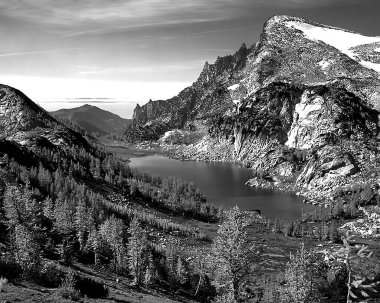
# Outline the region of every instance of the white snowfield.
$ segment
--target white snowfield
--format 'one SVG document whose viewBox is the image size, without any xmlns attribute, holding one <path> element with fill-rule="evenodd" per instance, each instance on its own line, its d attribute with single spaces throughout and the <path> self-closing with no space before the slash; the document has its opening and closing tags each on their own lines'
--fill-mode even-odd
<svg viewBox="0 0 380 303">
<path fill-rule="evenodd" d="M 380 37 L 373 37 L 365 36 L 360 34 L 332 28 L 322 27 L 312 25 L 307 23 L 295 21 L 286 21 L 286 26 L 297 29 L 303 32 L 306 37 L 311 40 L 317 41 L 321 41 L 334 47 L 351 58 L 359 63 L 363 66 L 374 70 L 380 73 L 380 64 L 373 63 L 368 61 L 361 61 L 357 58 L 355 53 L 352 48 L 363 45 L 368 44 L 376 43 L 380 43 Z M 375 52 L 379 52 L 379 49 L 376 49 Z"/>
<path fill-rule="evenodd" d="M 228 87 L 228 90 L 233 90 L 233 91 L 237 89 L 240 85 L 239 84 L 235 84 L 233 85 Z"/>
</svg>

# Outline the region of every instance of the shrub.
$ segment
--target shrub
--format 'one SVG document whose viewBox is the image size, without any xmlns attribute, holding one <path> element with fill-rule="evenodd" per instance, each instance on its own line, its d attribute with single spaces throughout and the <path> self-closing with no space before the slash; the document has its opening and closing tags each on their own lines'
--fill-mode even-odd
<svg viewBox="0 0 380 303">
<path fill-rule="evenodd" d="M 75 280 L 76 280 L 75 284 L 75 288 L 80 291 L 81 294 L 86 296 L 90 298 L 106 298 L 108 295 L 109 291 L 107 287 L 102 283 L 96 281 L 92 279 L 77 276 Z"/>
<path fill-rule="evenodd" d="M 60 286 L 65 277 L 64 273 L 59 266 L 52 262 L 47 262 L 42 265 L 37 282 L 43 286 L 52 288 L 56 288 Z"/>
<path fill-rule="evenodd" d="M 10 260 L 4 258 L 0 258 L 0 272 L 3 277 L 8 279 L 9 281 L 13 281 L 21 276 L 22 272 L 20 265 Z"/>
<path fill-rule="evenodd" d="M 80 295 L 79 291 L 75 289 L 75 277 L 73 272 L 69 271 L 66 275 L 62 282 L 61 286 L 58 288 L 57 293 L 60 296 L 66 299 L 70 299 L 75 301 L 79 300 L 80 296 Z"/>
</svg>

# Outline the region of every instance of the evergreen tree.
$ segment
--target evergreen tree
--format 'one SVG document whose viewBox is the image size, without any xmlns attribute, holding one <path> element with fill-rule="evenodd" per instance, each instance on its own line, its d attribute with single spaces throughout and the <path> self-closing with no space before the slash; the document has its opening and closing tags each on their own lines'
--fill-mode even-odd
<svg viewBox="0 0 380 303">
<path fill-rule="evenodd" d="M 115 270 L 123 270 L 126 266 L 126 253 L 125 249 L 123 236 L 125 227 L 122 220 L 118 219 L 112 216 L 104 222 L 100 227 L 100 233 L 104 242 L 108 243 L 113 253 L 114 267 Z"/>
<path fill-rule="evenodd" d="M 187 281 L 187 273 L 186 268 L 180 256 L 179 258 L 178 256 L 175 271 L 176 277 L 176 281 L 177 279 L 178 283 L 182 285 L 186 283 Z"/>
<path fill-rule="evenodd" d="M 101 241 L 100 236 L 98 232 L 94 227 L 89 233 L 87 242 L 86 247 L 87 245 L 88 249 L 94 253 L 94 264 L 97 265 L 98 263 L 98 258 L 99 250 L 101 245 Z"/>
<path fill-rule="evenodd" d="M 75 205 L 70 201 L 65 196 L 63 192 L 60 192 L 55 202 L 54 212 L 54 216 L 57 229 L 63 234 L 66 235 L 70 234 L 74 229 L 75 209 Z"/>
<path fill-rule="evenodd" d="M 131 222 L 129 227 L 128 232 L 130 236 L 128 240 L 127 250 L 128 258 L 130 273 L 132 275 L 134 284 L 138 286 L 142 284 L 143 280 L 144 266 L 144 254 L 147 249 L 147 241 L 145 232 L 142 227 L 136 215 Z"/>
<path fill-rule="evenodd" d="M 75 221 L 76 231 L 78 239 L 80 246 L 80 250 L 84 249 L 85 243 L 85 235 L 87 231 L 88 219 L 88 215 L 85 200 L 84 198 L 83 198 L 79 200 L 79 201 L 76 208 Z"/>
<path fill-rule="evenodd" d="M 284 286 L 280 291 L 281 302 L 286 303 L 294 303 L 319 302 L 318 295 L 313 289 L 313 282 L 311 272 L 311 261 L 310 256 L 307 252 L 303 244 L 301 244 L 300 248 L 295 254 L 290 256 L 290 260 L 287 264 L 285 271 L 285 282 Z"/>
<path fill-rule="evenodd" d="M 14 229 L 14 247 L 15 251 L 14 254 L 16 262 L 20 265 L 23 270 L 24 274 L 28 275 L 37 272 L 38 269 L 41 263 L 41 260 L 39 247 L 35 238 L 30 230 L 21 224 L 17 224 Z"/>
<path fill-rule="evenodd" d="M 145 270 L 144 279 L 144 285 L 148 287 L 153 281 L 155 277 L 155 272 L 153 260 L 152 254 L 149 252 L 147 260 L 147 265 Z"/>
<path fill-rule="evenodd" d="M 8 225 L 13 226 L 14 226 L 21 223 L 26 219 L 24 217 L 26 212 L 25 205 L 22 199 L 22 194 L 20 190 L 16 187 L 14 186 L 9 186 L 8 188 L 7 186 L 4 196 L 4 203 L 5 215 L 7 219 Z"/>
<path fill-rule="evenodd" d="M 53 200 L 49 197 L 47 197 L 43 202 L 43 215 L 52 220 L 54 219 L 54 205 Z"/>
<path fill-rule="evenodd" d="M 227 212 L 224 220 L 218 231 L 218 235 L 213 244 L 212 262 L 215 269 L 215 279 L 214 283 L 220 295 L 226 295 L 230 292 L 235 301 L 241 300 L 241 287 L 248 278 L 251 273 L 251 267 L 257 260 L 259 250 L 248 241 L 247 234 L 245 229 L 249 223 L 248 219 L 236 206 Z"/>
</svg>

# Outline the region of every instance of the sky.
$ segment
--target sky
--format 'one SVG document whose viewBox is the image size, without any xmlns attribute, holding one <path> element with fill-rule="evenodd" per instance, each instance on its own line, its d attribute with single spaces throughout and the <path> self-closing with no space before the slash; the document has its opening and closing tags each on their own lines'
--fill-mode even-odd
<svg viewBox="0 0 380 303">
<path fill-rule="evenodd" d="M 88 102 L 129 119 L 137 102 L 141 105 L 148 101 L 173 97 L 196 80 L 206 61 L 213 63 L 217 57 L 232 54 L 244 43 L 249 46 L 258 41 L 265 21 L 273 15 L 283 14 L 306 18 L 321 23 L 344 28 L 371 36 L 380 36 L 380 0 L 374 0 L 96 0 L 0 0 L 0 83 L 18 88 L 47 110 L 76 107 Z"/>
</svg>

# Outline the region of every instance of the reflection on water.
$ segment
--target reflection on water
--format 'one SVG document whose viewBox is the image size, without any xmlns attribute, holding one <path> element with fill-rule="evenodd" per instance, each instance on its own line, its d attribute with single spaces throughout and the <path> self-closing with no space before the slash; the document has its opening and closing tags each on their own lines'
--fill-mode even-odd
<svg viewBox="0 0 380 303">
<path fill-rule="evenodd" d="M 181 161 L 172 159 L 159 155 L 154 155 L 138 158 L 131 158 L 131 167 L 135 167 L 141 171 L 163 176 L 170 176 L 179 177 L 184 180 L 194 182 L 206 196 L 208 200 L 216 205 L 223 205 L 224 209 L 237 205 L 243 210 L 249 210 L 258 209 L 268 217 L 274 218 L 278 217 L 290 219 L 294 219 L 300 216 L 302 211 L 313 211 L 315 207 L 302 203 L 302 198 L 297 196 L 277 191 L 256 189 L 243 185 L 252 176 L 249 170 L 230 163 L 210 163 L 198 161 Z"/>
</svg>

